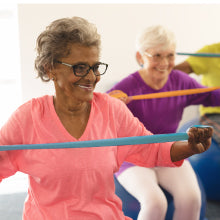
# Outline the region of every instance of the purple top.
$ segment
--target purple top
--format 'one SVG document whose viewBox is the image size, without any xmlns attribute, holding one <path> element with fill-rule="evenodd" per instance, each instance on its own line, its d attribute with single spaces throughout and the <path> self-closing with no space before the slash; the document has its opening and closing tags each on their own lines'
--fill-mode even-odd
<svg viewBox="0 0 220 220">
<path fill-rule="evenodd" d="M 158 134 L 175 133 L 182 118 L 183 111 L 185 107 L 192 105 L 197 105 L 202 104 L 205 106 L 220 106 L 220 90 L 213 90 L 215 91 L 199 94 L 189 95 L 172 97 L 164 98 L 148 99 L 138 100 L 131 101 L 127 106 L 131 111 L 145 126 L 149 130 L 153 133 Z M 178 70 L 172 70 L 170 74 L 167 82 L 162 89 L 158 90 L 154 90 L 146 84 L 140 76 L 138 71 L 128 76 L 118 83 L 107 92 L 114 90 L 120 90 L 124 92 L 129 96 L 170 91 L 200 88 L 206 88 L 195 80 L 183 72 Z M 128 166 L 124 164 L 119 171 L 118 174 Z"/>
</svg>

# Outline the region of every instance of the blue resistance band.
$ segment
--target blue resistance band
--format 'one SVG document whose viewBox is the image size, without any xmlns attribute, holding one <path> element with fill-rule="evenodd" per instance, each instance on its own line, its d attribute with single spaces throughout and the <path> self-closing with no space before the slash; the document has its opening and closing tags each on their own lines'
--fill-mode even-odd
<svg viewBox="0 0 220 220">
<path fill-rule="evenodd" d="M 160 143 L 178 141 L 188 140 L 188 134 L 186 133 L 171 133 L 169 134 L 161 134 L 142 136 L 127 137 L 110 139 L 102 139 L 98 140 L 82 141 L 71 142 L 55 143 L 40 144 L 18 145 L 6 145 L 0 146 L 0 151 L 19 150 L 43 149 L 49 149 L 80 148 L 100 147 L 130 145 L 143 144 Z M 191 127 L 203 128 L 207 128 L 212 126 L 204 125 L 195 125 Z"/>
<path fill-rule="evenodd" d="M 218 53 L 190 53 L 178 52 L 175 54 L 180 55 L 186 55 L 190 56 L 205 57 L 220 57 L 220 54 Z"/>
<path fill-rule="evenodd" d="M 212 127 L 213 129 L 213 126 L 205 125 L 194 125 L 189 128 L 192 128 L 194 127 L 199 128 L 207 128 Z"/>
<path fill-rule="evenodd" d="M 102 139 L 98 140 L 82 141 L 73 142 L 55 143 L 41 144 L 19 145 L 6 145 L 0 146 L 0 151 L 18 150 L 39 149 L 51 149 L 72 148 L 86 148 L 95 147 L 116 146 L 127 145 L 144 144 L 157 143 L 170 142 L 175 141 L 188 140 L 188 134 L 186 133 L 171 133 L 169 134 L 161 134 L 155 135 L 141 136 L 127 137 L 111 139 Z"/>
</svg>

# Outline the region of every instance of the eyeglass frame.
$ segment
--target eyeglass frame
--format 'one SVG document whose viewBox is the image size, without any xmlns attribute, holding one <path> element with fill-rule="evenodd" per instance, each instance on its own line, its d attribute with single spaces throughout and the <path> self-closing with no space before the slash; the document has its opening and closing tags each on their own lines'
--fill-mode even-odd
<svg viewBox="0 0 220 220">
<path fill-rule="evenodd" d="M 108 68 L 108 64 L 100 62 L 97 63 L 92 66 L 91 66 L 88 64 L 84 63 L 80 63 L 72 65 L 64 62 L 58 61 L 60 60 L 55 60 L 55 63 L 57 63 L 65 65 L 72 68 L 74 75 L 78 77 L 84 77 L 91 71 L 89 70 L 93 70 L 94 75 L 96 76 L 100 76 L 105 74 Z M 75 71 L 75 67 L 79 65 L 84 65 L 89 67 L 89 69 L 88 69 L 86 74 L 84 75 L 77 75 Z M 105 73 L 100 74 L 96 74 L 94 70 L 94 68 L 96 65 L 100 65 L 98 64 L 102 64 L 106 66 L 106 68 L 104 72 Z"/>
<path fill-rule="evenodd" d="M 160 61 L 154 61 L 153 59 L 153 62 L 157 62 L 155 63 L 161 62 L 161 61 L 164 57 L 169 61 L 173 61 L 175 58 L 175 54 L 174 52 L 172 59 L 171 60 L 167 57 L 170 55 L 166 56 L 161 56 L 161 60 Z M 151 58 L 154 59 L 155 55 L 153 55 L 145 51 L 144 54 L 145 55 L 146 55 Z"/>
</svg>

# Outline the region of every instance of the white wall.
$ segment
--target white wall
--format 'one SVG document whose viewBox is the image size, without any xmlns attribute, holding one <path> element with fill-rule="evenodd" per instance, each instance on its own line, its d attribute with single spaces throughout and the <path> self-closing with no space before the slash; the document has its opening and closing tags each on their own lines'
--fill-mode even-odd
<svg viewBox="0 0 220 220">
<path fill-rule="evenodd" d="M 20 85 L 20 70 L 19 72 L 20 66 L 18 40 L 18 36 L 17 13 L 17 9 L 14 5 L 12 6 L 7 3 L 5 4 L 0 3 L 0 28 L 1 32 L 0 39 L 0 50 L 1 48 L 0 57 L 0 98 L 1 108 L 0 113 L 1 111 L 0 118 L 0 127 L 5 123 L 10 116 L 13 111 L 19 106 L 21 101 L 20 90 L 21 90 Z"/>
<path fill-rule="evenodd" d="M 177 40 L 177 51 L 182 52 L 194 52 L 201 47 L 207 44 L 218 42 L 220 38 L 220 30 L 219 26 L 220 16 L 220 4 L 19 4 L 18 9 L 19 23 L 20 49 L 21 53 L 22 97 L 23 102 L 33 97 L 49 93 L 53 93 L 53 89 L 51 85 L 47 83 L 42 83 L 40 79 L 36 79 L 36 73 L 34 72 L 35 46 L 35 42 L 37 37 L 52 20 L 64 17 L 81 16 L 96 24 L 102 37 L 102 56 L 101 61 L 105 62 L 109 64 L 109 69 L 95 90 L 104 92 L 116 82 L 123 78 L 137 69 L 138 67 L 134 57 L 135 53 L 134 41 L 138 31 L 148 26 L 155 24 L 160 24 L 168 26 L 175 33 Z M 198 108 L 190 108 L 190 114 L 184 112 L 184 120 L 188 120 L 198 115 Z M 175 62 L 178 63 L 187 57 L 179 56 Z"/>
</svg>

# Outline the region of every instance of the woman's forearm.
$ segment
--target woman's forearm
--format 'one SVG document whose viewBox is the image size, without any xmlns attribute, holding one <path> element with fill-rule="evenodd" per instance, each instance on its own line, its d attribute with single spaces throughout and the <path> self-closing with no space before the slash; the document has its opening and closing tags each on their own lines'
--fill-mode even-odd
<svg viewBox="0 0 220 220">
<path fill-rule="evenodd" d="M 178 142 L 174 142 L 171 148 L 170 154 L 172 162 L 176 162 L 182 160 L 191 156 L 194 154 L 191 149 L 190 149 L 187 141 L 176 141 Z"/>
</svg>

